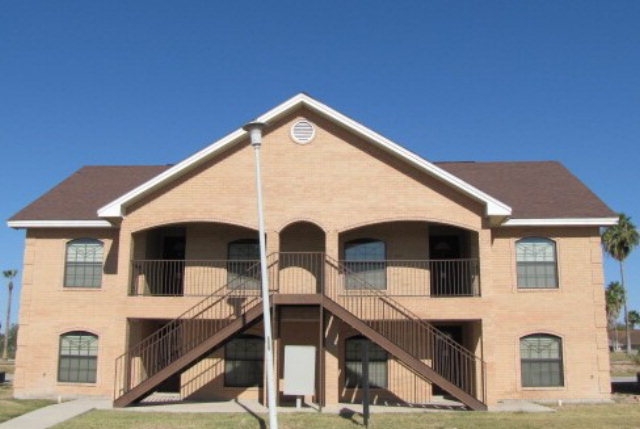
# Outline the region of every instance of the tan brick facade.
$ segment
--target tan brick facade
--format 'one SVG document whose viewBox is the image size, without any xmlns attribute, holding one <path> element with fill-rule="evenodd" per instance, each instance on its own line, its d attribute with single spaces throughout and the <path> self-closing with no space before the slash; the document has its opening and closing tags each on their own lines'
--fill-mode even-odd
<svg viewBox="0 0 640 429">
<path fill-rule="evenodd" d="M 387 290 L 421 319 L 436 323 L 462 326 L 463 344 L 485 362 L 486 402 L 491 405 L 502 399 L 608 399 L 610 389 L 601 252 L 598 227 L 490 227 L 482 204 L 444 182 L 426 174 L 310 110 L 301 109 L 270 125 L 263 142 L 262 157 L 268 252 L 322 252 L 335 259 L 344 259 L 346 243 L 361 238 L 384 240 L 388 261 L 416 261 L 429 259 L 431 238 L 458 235 L 462 255 L 479 262 L 478 296 L 431 298 L 428 285 L 434 281 L 427 269 L 390 262 L 386 268 Z M 26 238 L 15 392 L 17 396 L 113 395 L 115 360 L 135 340 L 148 335 L 143 320 L 172 320 L 202 298 L 197 296 L 164 297 L 129 296 L 133 269 L 131 261 L 156 258 L 162 232 L 178 227 L 186 240 L 186 260 L 226 260 L 229 242 L 257 237 L 256 201 L 253 148 L 246 142 L 212 158 L 129 207 L 118 227 L 98 229 L 30 229 Z M 327 313 L 321 323 L 317 308 L 307 309 L 296 317 L 280 317 L 276 333 L 277 355 L 282 356 L 284 344 L 310 344 L 325 349 L 318 364 L 327 403 L 358 400 L 360 393 L 344 388 L 344 339 L 357 332 Z M 520 380 L 520 337 L 536 333 L 553 334 L 562 340 L 564 386 L 551 388 L 522 388 Z M 518 239 L 531 236 L 549 238 L 557 244 L 558 289 L 524 290 L 517 288 L 515 244 Z M 57 383 L 57 371 L 60 334 L 72 331 L 87 331 L 100 337 L 96 384 Z M 73 238 L 93 237 L 103 242 L 105 258 L 101 289 L 64 288 L 65 244 Z M 181 375 L 181 394 L 194 399 L 217 399 L 261 395 L 260 389 L 232 389 L 223 387 L 223 348 L 218 349 Z M 419 404 L 432 400 L 432 386 L 391 359 L 388 366 L 389 391 L 375 393 L 378 402 L 388 397 Z M 308 144 L 296 144 L 290 137 L 291 124 L 303 117 L 316 125 L 316 138 Z M 197 278 L 198 267 L 186 267 L 184 279 Z M 217 268 L 219 276 L 227 276 L 224 264 Z M 289 284 L 285 275 L 279 283 L 284 289 Z M 261 336 L 260 324 L 250 329 Z M 292 309 L 277 310 L 278 318 Z M 190 284 L 184 283 L 184 293 L 188 296 Z M 278 360 L 278 372 L 283 372 L 282 360 Z M 326 344 L 320 344 L 321 331 Z"/>
</svg>

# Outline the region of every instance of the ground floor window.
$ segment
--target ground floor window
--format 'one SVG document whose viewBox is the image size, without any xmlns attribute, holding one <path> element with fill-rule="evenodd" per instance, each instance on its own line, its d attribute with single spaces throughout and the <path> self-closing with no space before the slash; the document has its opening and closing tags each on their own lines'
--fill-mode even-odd
<svg viewBox="0 0 640 429">
<path fill-rule="evenodd" d="M 564 385 L 563 374 L 562 342 L 560 338 L 552 335 L 540 334 L 535 334 L 521 338 L 520 343 L 521 367 L 522 387 L 559 387 Z"/>
<path fill-rule="evenodd" d="M 96 383 L 98 346 L 98 337 L 90 333 L 82 331 L 73 331 L 60 336 L 58 375 L 58 382 L 87 383 Z"/>
<path fill-rule="evenodd" d="M 225 347 L 225 365 L 224 384 L 228 387 L 253 387 L 262 386 L 263 382 L 263 370 L 264 350 L 265 344 L 263 338 L 255 336 L 243 336 L 231 340 Z"/>
<path fill-rule="evenodd" d="M 386 351 L 376 344 L 364 337 L 357 336 L 349 338 L 345 342 L 345 387 L 350 388 L 363 387 L 363 366 L 362 364 L 363 350 L 364 345 L 368 346 L 369 366 L 369 385 L 373 388 L 387 388 L 387 366 L 388 356 Z"/>
</svg>

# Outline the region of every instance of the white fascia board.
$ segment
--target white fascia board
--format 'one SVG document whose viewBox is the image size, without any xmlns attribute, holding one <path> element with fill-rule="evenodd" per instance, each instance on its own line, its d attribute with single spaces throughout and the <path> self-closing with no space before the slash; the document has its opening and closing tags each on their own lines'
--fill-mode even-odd
<svg viewBox="0 0 640 429">
<path fill-rule="evenodd" d="M 238 129 L 222 139 L 191 156 L 122 196 L 108 204 L 98 210 L 98 216 L 108 218 L 119 218 L 125 215 L 123 208 L 125 204 L 161 186 L 173 178 L 178 176 L 191 167 L 195 166 L 212 155 L 222 150 L 238 140 L 246 134 L 246 130 Z"/>
<path fill-rule="evenodd" d="M 486 216 L 507 216 L 511 215 L 512 211 L 511 207 L 494 198 L 459 178 L 429 162 L 417 155 L 379 134 L 361 124 L 325 105 L 307 96 L 302 95 L 301 100 L 319 112 L 342 124 L 355 133 L 378 145 L 383 149 L 412 164 L 422 170 L 469 195 L 475 199 L 486 204 Z"/>
<path fill-rule="evenodd" d="M 108 204 L 98 210 L 98 216 L 108 218 L 120 218 L 124 216 L 124 206 L 129 202 L 157 188 L 191 168 L 197 165 L 202 161 L 241 140 L 248 132 L 240 128 L 210 145 L 141 185 Z M 309 97 L 303 94 L 299 94 L 272 109 L 254 120 L 256 122 L 267 122 L 275 119 L 297 105 L 301 103 L 304 99 Z"/>
<path fill-rule="evenodd" d="M 501 226 L 515 227 L 520 226 L 609 226 L 617 224 L 619 218 L 615 217 L 609 217 L 605 218 L 559 218 L 537 219 L 510 219 L 504 222 Z"/>
<path fill-rule="evenodd" d="M 429 162 L 379 134 L 305 94 L 300 93 L 256 118 L 255 122 L 268 123 L 277 119 L 300 105 L 304 105 L 338 123 L 353 132 L 444 182 L 458 189 L 485 204 L 487 216 L 509 216 L 512 212 L 510 207 L 442 169 Z M 99 209 L 98 216 L 108 218 L 121 218 L 124 214 L 124 206 L 139 197 L 161 186 L 216 153 L 239 141 L 246 136 L 247 132 L 240 128 L 150 180 Z"/>
<path fill-rule="evenodd" d="M 7 225 L 12 228 L 18 229 L 25 228 L 111 228 L 115 227 L 113 224 L 105 220 L 25 220 L 21 221 L 8 221 Z"/>
</svg>

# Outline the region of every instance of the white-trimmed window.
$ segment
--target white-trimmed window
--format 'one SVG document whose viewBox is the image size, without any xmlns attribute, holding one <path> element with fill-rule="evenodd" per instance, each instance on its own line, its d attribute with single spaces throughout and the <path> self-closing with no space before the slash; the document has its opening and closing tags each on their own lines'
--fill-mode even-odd
<svg viewBox="0 0 640 429">
<path fill-rule="evenodd" d="M 516 241 L 516 248 L 517 274 L 517 284 L 519 288 L 529 288 L 533 289 L 548 288 L 558 288 L 557 269 L 556 246 L 554 241 L 547 238 L 537 237 L 529 237 Z"/>
<path fill-rule="evenodd" d="M 534 334 L 520 338 L 521 377 L 522 387 L 564 387 L 563 366 L 562 340 L 557 336 L 546 334 Z"/>
<path fill-rule="evenodd" d="M 357 289 L 375 289 L 382 290 L 386 289 L 386 246 L 384 241 L 373 239 L 359 239 L 345 243 L 345 250 L 346 288 L 354 290 Z"/>
<path fill-rule="evenodd" d="M 58 382 L 83 383 L 96 383 L 98 347 L 99 341 L 97 336 L 85 331 L 71 331 L 60 336 L 58 370 Z"/>
<path fill-rule="evenodd" d="M 91 288 L 101 288 L 103 265 L 103 243 L 99 240 L 88 238 L 83 238 L 70 241 L 66 246 L 65 272 L 64 287 Z"/>
<path fill-rule="evenodd" d="M 225 345 L 225 361 L 224 384 L 227 387 L 255 387 L 262 386 L 263 382 L 264 351 L 265 343 L 263 337 L 245 335 L 233 339 Z"/>
<path fill-rule="evenodd" d="M 345 344 L 345 387 L 350 388 L 363 387 L 363 348 L 366 344 L 368 348 L 369 372 L 369 383 L 371 388 L 386 388 L 388 384 L 388 367 L 387 363 L 388 359 L 388 355 L 386 351 L 379 346 L 363 336 L 357 336 L 346 339 Z"/>
</svg>

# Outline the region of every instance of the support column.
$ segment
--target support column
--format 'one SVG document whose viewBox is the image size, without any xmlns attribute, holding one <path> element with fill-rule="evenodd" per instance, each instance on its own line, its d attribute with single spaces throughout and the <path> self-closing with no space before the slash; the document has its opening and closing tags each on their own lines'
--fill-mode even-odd
<svg viewBox="0 0 640 429">
<path fill-rule="evenodd" d="M 339 250 L 339 234 L 337 230 L 333 229 L 333 230 L 326 231 L 325 241 L 326 239 L 325 248 L 326 255 L 335 260 L 339 260 L 340 253 Z"/>
<path fill-rule="evenodd" d="M 324 396 L 325 404 L 336 404 L 339 402 L 340 376 L 339 347 L 340 337 L 340 323 L 339 319 L 329 313 L 325 313 L 324 328 L 325 346 L 323 350 L 324 356 Z"/>
</svg>

